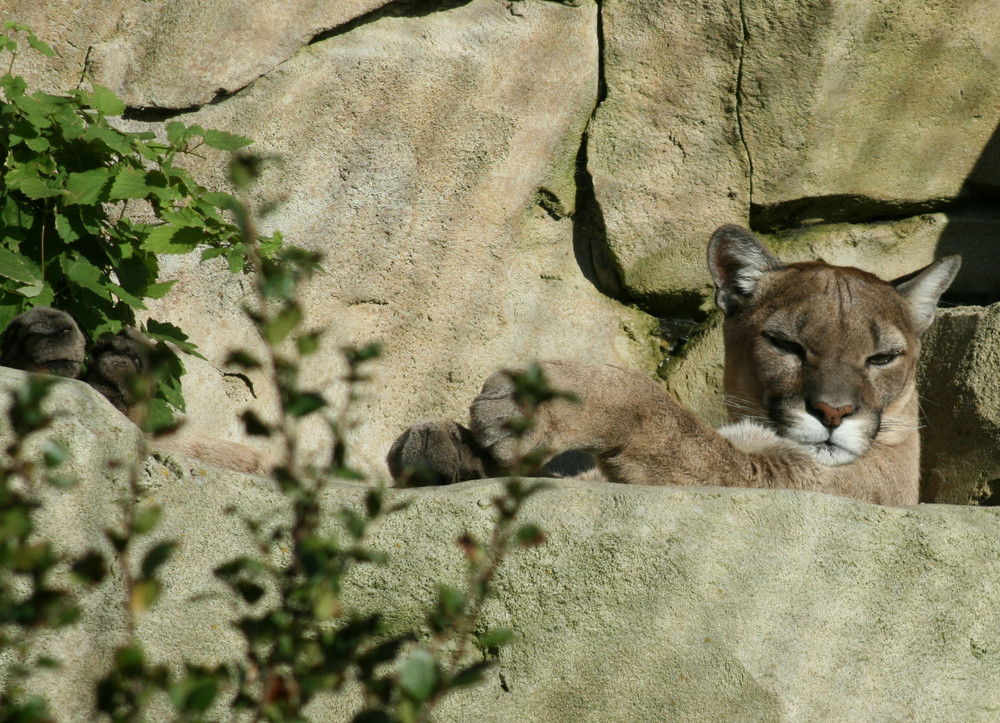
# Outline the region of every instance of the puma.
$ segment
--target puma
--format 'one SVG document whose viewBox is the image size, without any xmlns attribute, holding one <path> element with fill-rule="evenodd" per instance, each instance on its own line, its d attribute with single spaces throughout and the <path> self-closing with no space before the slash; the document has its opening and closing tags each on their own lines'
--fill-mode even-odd
<svg viewBox="0 0 1000 723">
<path fill-rule="evenodd" d="M 87 353 L 84 335 L 71 315 L 63 311 L 39 305 L 14 318 L 0 336 L 0 365 L 29 371 L 45 373 L 76 379 L 80 378 L 100 393 L 117 409 L 137 425 L 141 425 L 144 409 L 136 390 L 135 379 L 150 374 L 150 360 L 154 345 L 137 330 L 126 327 L 114 335 L 106 335 L 97 340 Z M 155 450 L 179 453 L 211 465 L 249 474 L 269 474 L 278 463 L 273 457 L 240 444 L 220 439 L 172 433 L 153 438 L 150 443 Z"/>
<path fill-rule="evenodd" d="M 680 404 L 656 382 L 637 371 L 615 366 L 556 361 L 540 364 L 550 386 L 577 396 L 578 404 L 561 398 L 540 405 L 535 425 L 519 443 L 526 449 L 542 447 L 550 456 L 569 450 L 589 452 L 607 481 L 633 484 L 780 488 L 830 493 L 878 504 L 904 506 L 919 502 L 919 427 L 916 376 L 921 336 L 933 321 L 937 302 L 959 271 L 960 256 L 947 256 L 900 280 L 888 282 L 859 269 L 816 262 L 782 264 L 749 230 L 727 224 L 713 233 L 708 248 L 708 266 L 714 282 L 715 302 L 724 314 L 724 389 L 730 423 L 716 431 Z M 416 470 L 429 471 L 438 483 L 500 474 L 514 462 L 519 446 L 508 422 L 520 415 L 509 371 L 491 375 L 470 408 L 470 429 L 446 420 L 423 421 L 406 430 L 392 445 L 387 462 L 395 479 L 404 480 Z"/>
</svg>

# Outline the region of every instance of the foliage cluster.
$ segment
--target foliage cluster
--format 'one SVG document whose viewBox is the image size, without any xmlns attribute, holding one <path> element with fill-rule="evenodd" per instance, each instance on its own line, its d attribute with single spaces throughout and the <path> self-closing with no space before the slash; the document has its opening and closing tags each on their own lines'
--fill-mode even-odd
<svg viewBox="0 0 1000 723">
<path fill-rule="evenodd" d="M 345 349 L 347 396 L 341 405 L 331 406 L 319 392 L 303 387 L 300 376 L 301 360 L 318 351 L 322 331 L 307 328 L 297 298 L 298 285 L 317 271 L 320 258 L 293 246 L 280 249 L 268 259 L 258 253 L 253 222 L 240 203 L 233 205 L 237 226 L 254 272 L 256 301 L 245 309 L 267 349 L 263 358 L 241 349 L 230 354 L 231 365 L 264 370 L 282 403 L 277 418 L 266 420 L 249 410 L 243 418 L 248 433 L 279 438 L 285 453 L 272 475 L 290 514 L 261 520 L 243 520 L 257 553 L 232 559 L 214 569 L 215 575 L 230 590 L 236 627 L 247 642 L 247 659 L 210 668 L 187 665 L 180 674 L 149 662 L 135 634 L 137 616 L 152 613 L 161 588 L 158 576 L 178 544 L 156 534 L 164 510 L 157 506 L 136 507 L 141 469 L 138 463 L 131 468 L 120 528 L 105 530 L 106 541 L 76 560 L 63 560 L 34 532 L 33 517 L 38 505 L 36 470 L 51 484 L 68 485 L 52 472 L 67 456 L 64 447 L 46 445 L 41 465 L 25 459 L 24 440 L 52 423 L 42 406 L 52 379 L 34 378 L 16 393 L 8 416 L 14 436 L 0 474 L 0 627 L 5 645 L 17 653 L 6 669 L 0 700 L 0 721 L 31 722 L 49 720 L 44 699 L 26 694 L 24 684 L 36 666 L 59 666 L 58 660 L 31 658 L 32 642 L 39 631 L 71 624 L 79 617 L 72 588 L 49 582 L 55 568 L 69 566 L 79 583 L 98 584 L 113 566 L 124 582 L 123 610 L 130 640 L 116 651 L 112 668 L 98 682 L 95 694 L 98 709 L 115 721 L 141 720 L 167 697 L 179 721 L 231 715 L 269 721 L 304 721 L 306 707 L 320 691 L 340 691 L 349 680 L 358 682 L 364 694 L 363 707 L 353 719 L 361 723 L 426 721 L 447 693 L 477 683 L 493 663 L 489 656 L 470 652 L 471 644 L 492 652 L 512 638 L 509 629 L 482 629 L 480 613 L 502 559 L 513 545 L 529 547 L 544 540 L 538 527 L 516 523 L 524 503 L 540 486 L 512 478 L 494 502 L 496 521 L 488 540 L 466 534 L 458 541 L 469 562 L 465 589 L 440 584 L 436 601 L 427 614 L 426 633 L 385 631 L 380 615 L 351 616 L 341 603 L 342 584 L 349 570 L 359 564 L 380 564 L 385 557 L 365 544 L 372 525 L 398 509 L 380 487 L 367 492 L 363 510 L 341 509 L 334 527 L 324 521 L 320 501 L 331 480 L 361 478 L 350 465 L 345 441 L 357 388 L 367 380 L 365 366 L 379 354 L 376 346 Z M 331 455 L 322 464 L 302 464 L 296 447 L 298 424 L 312 415 L 324 415 L 332 436 Z M 530 428 L 534 406 L 554 395 L 536 369 L 515 378 L 526 418 L 511 425 L 518 435 Z M 234 163 L 236 177 L 252 176 L 255 160 Z M 140 542 L 146 552 L 134 560 Z"/>
<path fill-rule="evenodd" d="M 196 155 L 205 148 L 229 151 L 244 148 L 252 142 L 241 136 L 175 121 L 167 123 L 161 134 L 120 130 L 125 104 L 110 90 L 92 82 L 61 95 L 29 91 L 26 81 L 12 72 L 25 40 L 29 47 L 51 58 L 54 51 L 24 26 L 5 21 L 0 39 L 0 56 L 9 52 L 10 62 L 0 82 L 0 329 L 29 307 L 47 305 L 70 311 L 91 343 L 102 333 L 116 333 L 124 326 L 136 326 L 136 310 L 145 310 L 145 300 L 163 298 L 174 282 L 159 282 L 158 254 L 185 254 L 200 248 L 203 259 L 224 255 L 232 272 L 250 270 L 247 249 L 236 225 L 228 217 L 236 201 L 230 194 L 207 191 L 178 162 L 185 156 Z M 153 423 L 168 420 L 170 407 L 183 410 L 180 382 L 182 362 L 170 351 L 170 363 L 151 408 Z M 148 318 L 143 325 L 144 334 L 160 343 L 169 342 L 187 353 L 195 350 L 183 332 L 173 325 Z M 264 254 L 281 246 L 280 235 L 261 241 Z"/>
</svg>

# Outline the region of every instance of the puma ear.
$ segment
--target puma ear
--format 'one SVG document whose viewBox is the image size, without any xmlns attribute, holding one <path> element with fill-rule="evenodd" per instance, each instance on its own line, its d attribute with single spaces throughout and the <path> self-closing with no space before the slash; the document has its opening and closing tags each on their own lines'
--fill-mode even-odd
<svg viewBox="0 0 1000 723">
<path fill-rule="evenodd" d="M 739 299 L 751 296 L 760 278 L 764 273 L 781 268 L 781 263 L 761 242 L 755 235 L 746 229 L 735 225 L 723 225 L 712 235 L 708 248 L 708 265 L 714 281 L 716 305 L 727 314 L 733 310 Z"/>
<path fill-rule="evenodd" d="M 928 328 L 934 319 L 936 306 L 941 296 L 953 281 L 961 265 L 961 255 L 949 255 L 934 262 L 923 269 L 891 282 L 895 289 L 906 301 L 910 318 L 916 332 L 919 336 Z"/>
</svg>

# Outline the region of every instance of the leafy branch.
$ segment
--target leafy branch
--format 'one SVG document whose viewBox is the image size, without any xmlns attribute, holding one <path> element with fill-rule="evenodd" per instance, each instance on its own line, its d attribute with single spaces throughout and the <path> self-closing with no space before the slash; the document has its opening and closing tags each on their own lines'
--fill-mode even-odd
<svg viewBox="0 0 1000 723">
<path fill-rule="evenodd" d="M 29 46 L 49 58 L 55 52 L 23 25 L 7 21 L 0 36 L 0 53 L 11 53 L 7 73 L 0 77 L 0 234 L 0 328 L 31 306 L 47 305 L 71 311 L 88 340 L 136 324 L 136 311 L 146 310 L 145 300 L 163 298 L 175 282 L 159 280 L 159 254 L 186 254 L 201 249 L 202 260 L 223 255 L 231 272 L 249 272 L 252 268 L 240 230 L 227 213 L 236 201 L 230 194 L 206 190 L 179 162 L 186 156 L 197 156 L 204 147 L 225 151 L 241 150 L 253 142 L 243 136 L 172 121 L 160 132 L 126 132 L 115 126 L 127 107 L 112 91 L 96 83 L 61 94 L 30 92 L 24 79 L 12 73 L 22 47 L 17 38 L 25 37 Z M 168 373 L 161 380 L 152 409 L 152 422 L 167 423 L 171 409 L 185 409 L 179 386 L 184 366 L 175 355 Z M 151 339 L 196 354 L 195 347 L 178 327 L 149 319 L 142 328 Z M 262 243 L 265 253 L 281 246 L 280 233 Z"/>
</svg>

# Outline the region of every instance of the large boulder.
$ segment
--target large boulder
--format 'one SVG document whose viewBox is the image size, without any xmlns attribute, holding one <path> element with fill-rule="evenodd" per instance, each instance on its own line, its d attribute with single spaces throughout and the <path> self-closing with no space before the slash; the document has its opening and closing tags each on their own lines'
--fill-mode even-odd
<svg viewBox="0 0 1000 723">
<path fill-rule="evenodd" d="M 203 105 L 220 95 L 236 92 L 289 58 L 314 38 L 387 4 L 391 0 L 339 0 L 333 3 L 310 0 L 253 0 L 237 3 L 207 3 L 200 0 L 113 0 L 102 2 L 99 9 L 70 0 L 9 0 L 4 7 L 4 20 L 13 19 L 32 28 L 60 53 L 54 62 L 40 63 L 28 53 L 22 63 L 27 65 L 29 73 L 54 91 L 64 91 L 77 85 L 84 62 L 94 81 L 110 88 L 132 108 L 182 109 Z"/>
<path fill-rule="evenodd" d="M 888 221 L 822 224 L 761 235 L 783 261 L 789 262 L 822 259 L 832 264 L 862 268 L 888 280 L 900 277 L 918 269 L 945 255 L 957 253 L 963 257 L 962 266 L 944 298 L 964 303 L 988 303 L 997 299 L 1000 282 L 1000 207 L 956 207 L 947 211 Z"/>
<path fill-rule="evenodd" d="M 925 362 L 922 366 L 919 381 L 922 409 L 926 422 L 922 435 L 922 498 L 944 503 L 1000 505 L 1000 352 L 1000 303 L 985 307 L 963 307 L 941 310 L 924 340 Z"/>
<path fill-rule="evenodd" d="M 1000 90 L 991 81 L 1000 65 L 999 20 L 989 0 L 940 2 L 930 9 L 901 0 L 840 4 L 767 0 L 689 4 L 611 0 L 602 3 L 605 93 L 588 132 L 588 161 L 611 261 L 627 293 L 647 308 L 667 315 L 693 310 L 709 293 L 702 262 L 705 239 L 720 222 L 748 223 L 757 230 L 830 238 L 823 245 L 867 268 L 866 259 L 844 236 L 870 236 L 891 241 L 898 264 L 956 251 L 992 262 L 963 273 L 955 288 L 957 292 L 997 299 L 995 194 L 1000 183 L 1000 150 L 996 111 Z M 875 232 L 869 225 L 810 228 L 816 224 L 885 220 L 899 221 Z M 936 212 L 932 224 L 924 221 L 927 212 Z M 806 256 L 805 243 L 794 246 Z"/>
<path fill-rule="evenodd" d="M 587 156 L 596 202 L 602 215 L 608 250 L 627 292 L 646 307 L 670 314 L 681 308 L 696 308 L 707 289 L 704 250 L 711 232 L 722 223 L 747 223 L 750 197 L 750 168 L 741 135 L 738 104 L 740 76 L 739 48 L 744 34 L 738 4 L 718 0 L 695 4 L 638 0 L 606 0 L 602 3 L 603 75 L 606 90 L 588 130 Z"/>
<path fill-rule="evenodd" d="M 995 137 L 1000 89 L 992 80 L 1000 68 L 1000 18 L 990 0 L 948 0 L 929 6 L 899 0 L 847 3 L 750 0 L 742 4 L 747 33 L 742 66 L 741 120 L 753 170 L 752 219 L 761 226 L 788 227 L 819 220 L 836 221 L 905 216 L 926 209 L 936 210 L 976 186 L 996 191 L 1000 183 L 1000 150 Z"/>
<path fill-rule="evenodd" d="M 436 720 L 676 720 L 988 719 L 1000 704 L 1000 649 L 994 632 L 1000 601 L 991 591 L 1000 572 L 1000 519 L 992 509 L 930 505 L 904 509 L 880 507 L 817 493 L 631 486 L 558 480 L 530 499 L 522 517 L 543 527 L 548 540 L 537 548 L 511 552 L 497 571 L 496 592 L 483 609 L 483 626 L 511 626 L 517 633 L 484 683 L 448 697 L 436 711 Z M 211 568 L 253 548 L 241 518 L 269 519 L 288 513 L 271 481 L 215 470 L 180 457 L 162 456 L 143 467 L 138 503 L 155 502 L 165 509 L 158 535 L 180 542 L 176 555 L 162 570 L 164 589 L 158 605 L 137 616 L 138 636 L 150 660 L 177 668 L 183 660 L 208 666 L 240 658 L 245 648 L 231 625 L 236 613 Z M 455 540 L 467 530 L 482 537 L 493 523 L 492 499 L 503 489 L 498 481 L 478 481 L 446 487 L 392 492 L 391 499 L 410 506 L 383 519 L 368 542 L 389 555 L 387 565 L 354 568 L 341 595 L 346 610 L 384 613 L 391 631 L 421 630 L 438 582 L 462 585 L 467 559 Z M 127 465 L 108 473 L 107 458 L 129 459 L 137 439 L 122 416 L 85 384 L 69 381 L 57 388 L 51 407 L 63 411 L 52 433 L 70 442 L 81 487 L 47 495 L 39 526 L 64 551 L 104 544 L 101 528 L 116 524 Z M 41 673 L 31 684 L 50 698 L 56 720 L 85 720 L 93 717 L 93 683 L 107 671 L 114 649 L 126 640 L 123 592 L 116 562 L 111 576 L 82 600 L 84 615 L 76 626 L 42 636 L 35 648 L 63 659 L 63 669 Z M 335 510 L 362 504 L 365 488 L 337 483 L 323 499 L 324 517 L 334 526 Z M 358 701 L 349 695 L 318 699 L 309 711 L 314 720 L 344 720 Z M 25 374 L 4 370 L 0 382 L 7 389 L 23 382 Z M 160 699 L 154 718 L 169 719 L 168 704 Z"/>
<path fill-rule="evenodd" d="M 427 15 L 387 15 L 313 44 L 233 98 L 181 117 L 186 121 L 235 131 L 259 140 L 253 149 L 281 159 L 266 170 L 253 199 L 281 201 L 263 225 L 282 230 L 289 241 L 325 253 L 324 273 L 305 290 L 304 305 L 309 325 L 329 327 L 322 352 L 306 366 L 306 377 L 336 402 L 342 393 L 340 347 L 382 340 L 385 353 L 372 383 L 379 396 L 366 398 L 357 410 L 364 423 L 354 446 L 356 460 L 368 471 L 384 471 L 383 458 L 393 438 L 418 417 L 443 416 L 462 419 L 485 378 L 499 365 L 549 357 L 614 362 L 653 368 L 652 319 L 601 295 L 584 275 L 573 248 L 577 151 L 597 94 L 596 6 L 530 2 L 514 16 L 502 2 L 478 1 Z M 231 377 L 228 388 L 220 380 L 221 360 L 232 345 L 260 348 L 240 308 L 248 285 L 222 268 L 185 259 L 169 269 L 181 280 L 173 293 L 151 310 L 188 330 L 210 362 L 189 364 L 188 393 L 190 428 L 194 433 L 237 435 L 232 408 L 253 392 L 266 407 L 275 399 L 263 376 L 247 374 L 250 387 Z M 198 175 L 224 183 L 226 158 L 215 155 L 197 165 Z M 320 425 L 305 430 L 305 446 L 323 451 L 325 429 Z"/>
<path fill-rule="evenodd" d="M 242 91 L 175 118 L 257 138 L 254 151 L 280 159 L 267 168 L 252 200 L 279 205 L 264 221 L 265 229 L 281 229 L 290 242 L 325 253 L 325 270 L 303 294 L 308 325 L 328 328 L 321 353 L 306 367 L 305 380 L 337 403 L 342 396 L 340 347 L 382 341 L 384 354 L 373 385 L 381 393 L 361 404 L 365 425 L 356 439 L 356 461 L 369 472 L 384 472 L 383 458 L 393 438 L 417 417 L 464 417 L 483 380 L 500 365 L 554 357 L 655 367 L 652 319 L 602 295 L 588 278 L 595 274 L 575 223 L 578 153 L 599 90 L 597 4 L 519 3 L 514 7 L 487 0 L 432 8 L 403 6 L 353 22 L 306 45 L 303 37 L 330 20 L 316 17 L 324 3 L 302 4 L 309 12 L 291 13 L 254 39 L 269 51 L 224 51 L 246 35 L 239 17 L 254 10 L 209 3 L 202 12 L 221 19 L 204 28 L 172 3 L 143 4 L 149 15 L 136 25 L 125 24 L 95 47 L 117 47 L 128 62 L 121 79 L 95 65 L 95 78 L 126 94 L 138 120 L 149 117 L 141 108 L 201 102 L 207 92 L 245 82 L 243 65 L 252 61 L 257 79 Z M 236 412 L 251 401 L 272 412 L 276 402 L 265 376 L 226 369 L 222 360 L 233 346 L 260 350 L 260 343 L 240 308 L 252 293 L 247 279 L 230 276 L 223 263 L 199 264 L 193 259 L 164 259 L 164 277 L 180 279 L 167 299 L 151 305 L 152 316 L 178 324 L 198 344 L 207 361 L 189 359 L 185 383 L 189 431 L 266 445 L 243 437 Z M 198 179 L 214 189 L 227 187 L 226 155 L 187 158 Z M 56 21 L 34 4 L 19 10 L 43 37 Z M 303 447 L 325 455 L 325 426 L 318 424 L 303 430 Z M 127 125 L 138 130 L 162 125 L 133 119 Z M 183 57 L 198 72 L 182 72 L 175 66 Z M 188 100 L 169 100 L 184 87 L 190 91 Z M 335 3 L 334 15 L 360 5 Z M 164 20 L 154 35 L 146 30 Z"/>
</svg>

